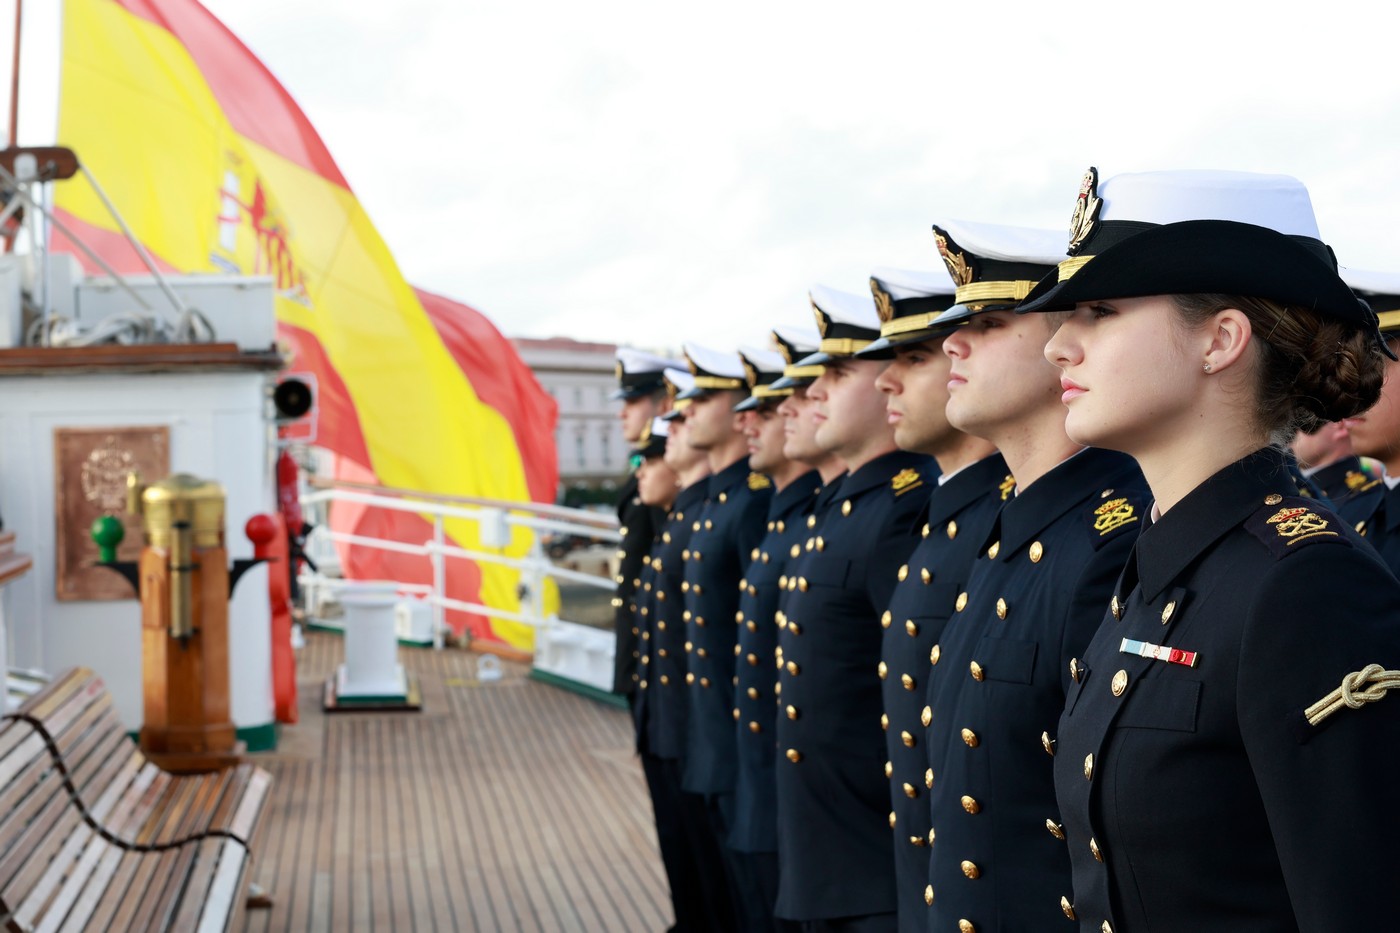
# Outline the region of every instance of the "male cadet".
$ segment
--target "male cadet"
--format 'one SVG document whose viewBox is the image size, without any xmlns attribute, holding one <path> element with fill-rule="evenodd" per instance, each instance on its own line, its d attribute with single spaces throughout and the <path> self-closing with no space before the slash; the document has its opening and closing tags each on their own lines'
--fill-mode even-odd
<svg viewBox="0 0 1400 933">
<path fill-rule="evenodd" d="M 953 612 L 929 658 L 930 841 L 929 930 L 971 932 L 1069 929 L 1070 863 L 1058 822 L 1052 775 L 1053 735 L 1072 679 L 1080 677 L 1076 658 L 1103 619 L 1106 606 L 1144 518 L 1148 490 L 1134 461 L 1121 453 L 1082 448 L 1066 436 L 1059 373 L 1042 355 L 1053 325 L 1014 314 L 1015 303 L 1065 255 L 1063 234 L 1023 228 L 951 222 L 934 230 L 936 243 L 956 286 L 957 304 L 935 320 L 934 326 L 960 324 L 942 344 L 951 359 L 947 416 L 951 425 L 995 444 L 1016 483 L 985 537 Z"/>
<path fill-rule="evenodd" d="M 1318 488 L 1334 512 L 1352 526 L 1372 514 L 1386 491 L 1380 475 L 1373 475 L 1354 451 L 1348 426 L 1345 422 L 1330 422 L 1313 432 L 1296 434 L 1290 446 L 1304 477 Z"/>
<path fill-rule="evenodd" d="M 880 665 L 886 730 L 885 738 L 899 926 L 901 933 L 924 931 L 928 915 L 925 896 L 929 868 L 930 818 L 928 795 L 931 783 L 925 734 L 929 712 L 926 699 L 929 659 L 966 583 L 972 563 L 1011 484 L 1005 462 L 990 442 L 952 428 L 945 414 L 950 359 L 942 352 L 942 340 L 952 328 L 931 323 L 954 303 L 954 287 L 946 272 L 876 270 L 870 281 L 881 322 L 881 339 L 857 353 L 859 358 L 891 360 L 874 384 L 885 394 L 886 411 L 900 449 L 934 456 L 941 473 L 920 518 L 921 540 L 897 575 L 898 583 L 880 622 L 884 630 Z"/>
<path fill-rule="evenodd" d="M 769 477 L 775 486 L 767 516 L 766 533 L 752 553 L 740 585 L 734 710 L 738 758 L 735 792 L 735 814 L 729 835 L 729 846 L 735 851 L 742 873 L 754 879 L 760 913 L 750 917 L 750 929 L 769 931 L 794 928 L 792 923 L 773 919 L 778 885 L 775 764 L 776 671 L 774 665 L 781 580 L 790 549 L 805 537 L 804 520 L 813 503 L 821 478 L 810 465 L 784 457 L 784 420 L 776 408 L 794 389 L 773 389 L 788 361 L 776 352 L 740 348 L 751 396 L 735 408 L 745 413 L 744 429 L 751 469 Z"/>
<path fill-rule="evenodd" d="M 1354 519 L 1354 527 L 1375 547 L 1392 571 L 1400 577 L 1400 426 L 1400 365 L 1388 357 L 1385 362 L 1385 379 L 1380 401 L 1363 415 L 1346 421 L 1356 453 L 1379 460 L 1385 467 L 1385 494 L 1373 501 L 1371 510 Z M 1400 274 L 1341 269 L 1341 275 L 1354 292 L 1368 303 L 1379 317 L 1380 330 L 1393 350 L 1400 346 Z"/>
<path fill-rule="evenodd" d="M 636 613 L 642 624 L 644 685 L 638 682 L 638 731 L 644 769 L 652 794 L 660 847 L 670 886 L 678 931 L 727 931 L 735 929 L 722 852 L 710 829 L 704 798 L 682 790 L 682 772 L 688 732 L 689 702 L 684 683 L 686 674 L 683 553 L 687 552 L 694 523 L 707 497 L 709 464 L 704 452 L 687 444 L 684 411 L 690 401 L 678 399 L 661 420 L 670 425 L 662 461 L 675 477 L 675 495 L 647 562 Z M 672 394 L 683 394 L 694 386 L 689 371 L 668 369 L 664 372 Z"/>
<path fill-rule="evenodd" d="M 679 615 L 681 574 L 662 574 L 673 536 L 664 523 L 642 567 L 640 583 L 631 606 L 640 630 L 640 655 L 633 711 L 636 725 L 636 745 L 651 795 L 659 847 L 668 880 L 678 930 L 705 930 L 699 922 L 706 914 L 706 894 L 701 883 L 702 870 L 687 831 L 685 811 L 687 803 L 681 790 L 679 764 L 685 727 L 684 656 L 679 644 L 684 632 Z M 668 512 L 677 500 L 682 484 L 703 490 L 703 483 L 696 482 L 709 470 L 702 454 L 687 449 L 691 463 L 678 463 L 686 472 L 686 479 L 664 460 L 669 433 L 668 421 L 658 416 L 647 428 L 633 449 L 641 461 L 637 469 L 638 495 L 644 505 Z M 693 802 L 689 804 L 703 817 L 703 810 Z"/>
<path fill-rule="evenodd" d="M 916 545 L 914 519 L 927 497 L 935 466 L 928 456 L 897 450 L 875 379 L 884 363 L 853 356 L 879 336 L 879 323 L 872 297 L 816 286 L 810 296 L 821 337 L 820 352 L 801 364 L 822 364 L 826 369 L 806 390 L 815 407 L 816 443 L 838 456 L 850 471 L 840 484 L 839 499 L 818 523 L 788 573 L 789 598 L 783 609 L 786 623 L 779 631 L 780 713 L 777 719 L 779 891 L 776 914 L 814 931 L 892 931 L 896 929 L 892 855 L 887 824 L 888 790 L 883 774 L 884 748 L 878 723 L 881 712 L 880 681 L 876 675 L 881 643 L 880 614 L 889 603 L 897 567 Z"/>
<path fill-rule="evenodd" d="M 630 474 L 620 493 L 617 510 L 622 538 L 618 551 L 619 565 L 616 576 L 617 590 L 612 603 L 615 611 L 615 648 L 613 692 L 627 697 L 631 701 L 637 680 L 636 671 L 639 654 L 637 624 L 630 607 L 644 561 L 662 517 L 656 511 L 643 505 L 638 498 L 636 476 Z M 618 347 L 616 373 L 619 385 L 609 398 L 623 401 L 620 413 L 625 443 L 636 445 L 655 417 L 670 408 L 663 374 L 664 368 L 680 366 L 678 362 L 626 347 Z"/>
<path fill-rule="evenodd" d="M 687 343 L 684 348 L 696 384 L 680 396 L 692 399 L 686 415 L 687 443 L 706 453 L 711 472 L 706 503 L 694 521 L 688 554 L 683 553 L 690 723 L 682 784 L 687 791 L 705 796 L 714 837 L 724 848 L 734 906 L 742 928 L 748 928 L 754 912 L 763 913 L 755 879 L 743 872 L 727 843 L 733 812 L 737 754 L 733 714 L 739 583 L 752 551 L 762 537 L 773 486 L 767 477 L 750 471 L 741 415 L 732 409 L 748 395 L 742 363 L 739 356 Z"/>
<path fill-rule="evenodd" d="M 817 425 L 815 402 L 807 396 L 807 388 L 826 370 L 821 364 L 804 364 L 805 360 L 818 352 L 821 338 L 815 328 L 778 327 L 772 332 L 787 363 L 782 378 L 773 383 L 774 390 L 795 390 L 778 405 L 778 412 L 783 419 L 784 441 L 783 454 L 786 458 L 812 466 L 818 472 L 822 484 L 806 520 L 807 529 L 814 528 L 835 498 L 846 469 L 839 457 L 818 445 L 815 438 Z M 790 560 L 796 561 L 798 549 L 790 549 Z"/>
</svg>

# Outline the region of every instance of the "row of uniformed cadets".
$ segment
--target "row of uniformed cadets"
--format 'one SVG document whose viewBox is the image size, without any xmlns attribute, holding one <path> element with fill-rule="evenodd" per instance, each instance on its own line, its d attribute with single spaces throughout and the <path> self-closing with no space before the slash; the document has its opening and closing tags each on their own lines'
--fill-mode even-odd
<svg viewBox="0 0 1400 933">
<path fill-rule="evenodd" d="M 1053 769 L 1059 717 L 1085 672 L 1080 662 L 1151 509 L 1151 496 L 1134 460 L 1124 454 L 1082 446 L 1067 435 L 1059 372 L 1043 355 L 1057 320 L 1013 312 L 1038 283 L 1067 274 L 1063 234 L 947 220 L 933 234 L 947 274 L 877 269 L 869 298 L 818 286 L 810 293 L 818 334 L 779 327 L 772 336 L 782 356 L 751 348 L 732 355 L 687 343 L 685 369 L 660 358 L 619 350 L 621 380 L 649 388 L 626 402 L 624 418 L 643 458 L 637 504 L 668 512 L 636 577 L 619 579 L 620 621 L 639 666 L 632 677 L 638 734 L 679 930 L 1043 930 L 1077 919 L 1066 834 L 1058 815 Z M 1400 380 L 1392 380 L 1380 406 L 1298 449 L 1303 468 L 1375 545 L 1400 551 L 1400 492 L 1355 454 L 1376 457 L 1400 478 Z M 1110 201 L 1092 176 L 1081 191 L 1069 252 L 1104 249 L 1106 238 L 1150 224 L 1157 178 L 1121 175 Z M 1400 333 L 1400 280 L 1358 273 L 1351 284 L 1380 310 L 1381 330 Z M 1159 606 L 1164 626 L 1185 597 Z M 1092 220 L 1083 218 L 1087 198 L 1100 200 Z M 677 404 L 665 418 L 665 380 Z M 1101 863 L 1099 843 L 1088 838 L 1086 853 Z"/>
</svg>

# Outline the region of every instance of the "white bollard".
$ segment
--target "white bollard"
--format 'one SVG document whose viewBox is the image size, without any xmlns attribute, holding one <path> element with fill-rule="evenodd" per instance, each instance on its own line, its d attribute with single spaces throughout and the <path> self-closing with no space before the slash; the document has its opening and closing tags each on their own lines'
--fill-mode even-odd
<svg viewBox="0 0 1400 933">
<path fill-rule="evenodd" d="M 340 600 L 345 609 L 345 661 L 338 673 L 337 694 L 340 699 L 392 699 L 405 697 L 406 683 L 402 666 L 398 664 L 396 622 L 394 609 L 399 599 L 395 583 L 385 583 L 344 590 L 340 595 Z"/>
</svg>

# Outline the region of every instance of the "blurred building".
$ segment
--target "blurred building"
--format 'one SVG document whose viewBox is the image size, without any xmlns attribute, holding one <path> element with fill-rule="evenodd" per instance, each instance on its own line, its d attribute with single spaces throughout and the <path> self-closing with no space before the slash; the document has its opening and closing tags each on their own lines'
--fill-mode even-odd
<svg viewBox="0 0 1400 933">
<path fill-rule="evenodd" d="M 619 418 L 620 402 L 608 398 L 615 386 L 615 344 L 583 342 L 567 338 L 513 338 L 512 342 L 541 385 L 558 401 L 559 412 L 555 438 L 559 461 L 560 501 L 573 505 L 611 503 L 629 468 L 630 451 L 624 441 Z"/>
</svg>

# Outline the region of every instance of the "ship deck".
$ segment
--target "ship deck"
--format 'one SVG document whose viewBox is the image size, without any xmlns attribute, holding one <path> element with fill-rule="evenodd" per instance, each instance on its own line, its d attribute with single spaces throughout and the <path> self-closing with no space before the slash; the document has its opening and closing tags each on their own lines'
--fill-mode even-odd
<svg viewBox="0 0 1400 933">
<path fill-rule="evenodd" d="M 457 649 L 400 649 L 401 663 L 420 680 L 422 712 L 321 712 L 321 685 L 342 658 L 342 640 L 334 634 L 311 632 L 298 660 L 300 723 L 283 728 L 277 751 L 249 756 L 275 776 L 252 876 L 273 898 L 272 908 L 248 911 L 248 931 L 661 931 L 672 919 L 641 767 L 632 751 L 630 720 L 624 711 L 530 679 L 527 666 L 503 661 L 501 681 L 476 680 L 477 654 Z"/>
</svg>

